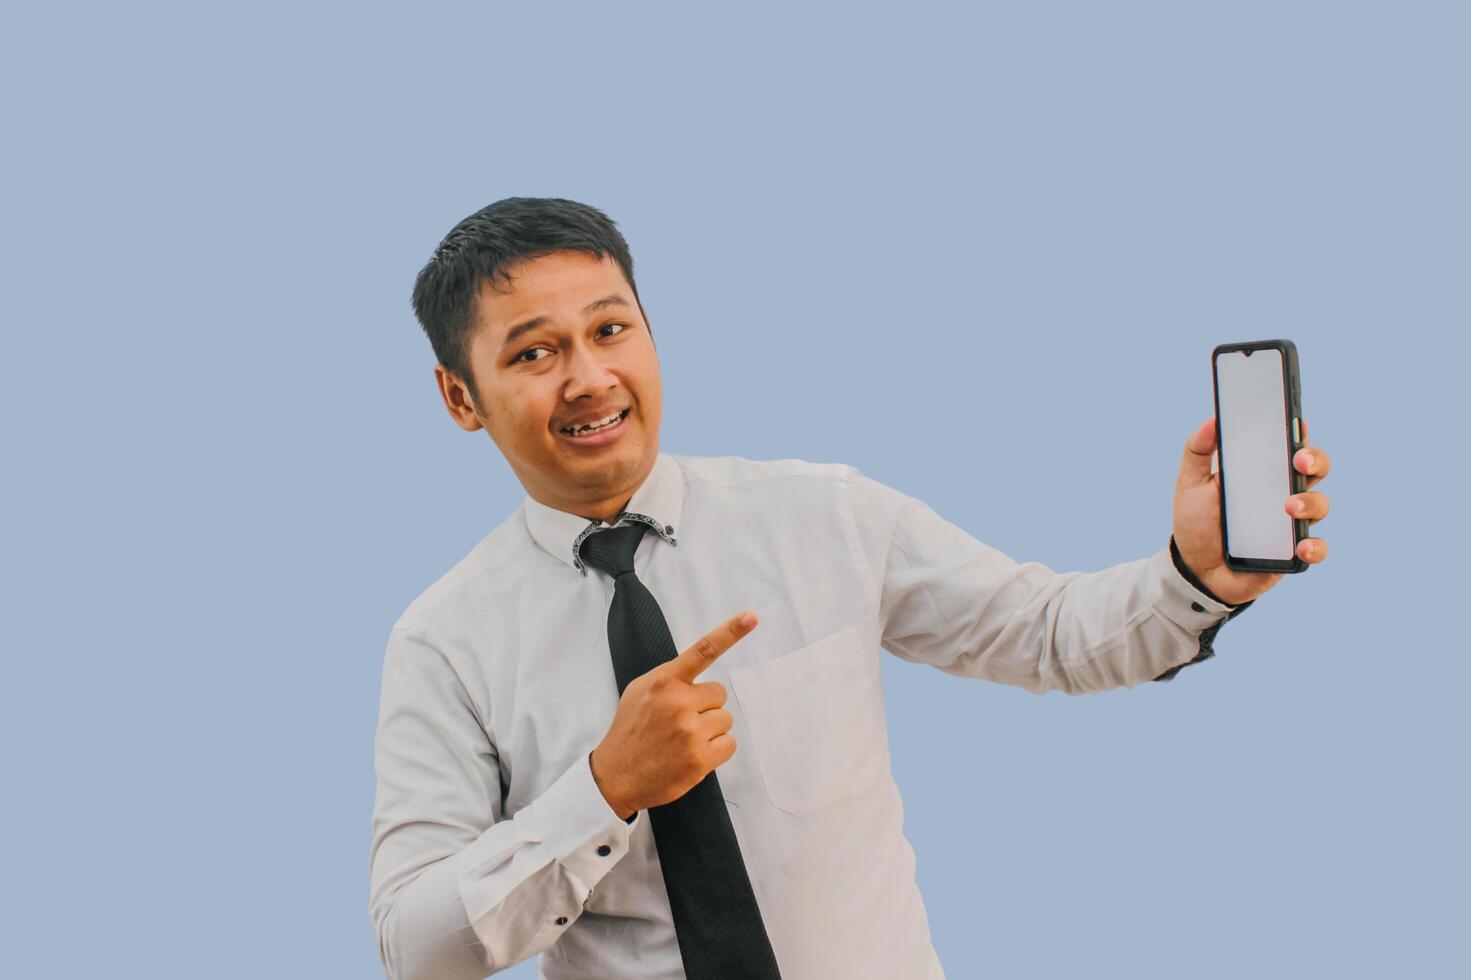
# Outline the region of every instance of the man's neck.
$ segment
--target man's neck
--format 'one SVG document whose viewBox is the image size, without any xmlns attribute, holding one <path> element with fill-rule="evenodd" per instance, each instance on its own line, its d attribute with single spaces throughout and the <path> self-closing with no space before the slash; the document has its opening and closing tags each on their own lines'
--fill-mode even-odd
<svg viewBox="0 0 1471 980">
<path fill-rule="evenodd" d="M 631 493 L 618 504 L 601 507 L 595 512 L 578 511 L 579 515 L 590 521 L 599 521 L 611 524 L 625 511 L 632 497 Z"/>
</svg>

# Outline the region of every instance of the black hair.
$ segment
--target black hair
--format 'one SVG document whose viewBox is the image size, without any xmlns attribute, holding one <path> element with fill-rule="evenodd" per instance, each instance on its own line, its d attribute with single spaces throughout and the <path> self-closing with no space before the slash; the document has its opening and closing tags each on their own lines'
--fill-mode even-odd
<svg viewBox="0 0 1471 980">
<path fill-rule="evenodd" d="M 491 204 L 458 222 L 446 235 L 416 278 L 412 296 L 413 311 L 428 337 L 438 362 L 465 383 L 473 399 L 480 401 L 468 355 L 474 328 L 474 303 L 481 282 L 487 280 L 493 285 L 498 277 L 509 282 L 507 268 L 521 261 L 564 250 L 581 251 L 601 259 L 609 254 L 620 267 L 639 304 L 632 257 L 622 233 L 607 215 L 592 206 L 561 198 L 508 197 Z"/>
</svg>

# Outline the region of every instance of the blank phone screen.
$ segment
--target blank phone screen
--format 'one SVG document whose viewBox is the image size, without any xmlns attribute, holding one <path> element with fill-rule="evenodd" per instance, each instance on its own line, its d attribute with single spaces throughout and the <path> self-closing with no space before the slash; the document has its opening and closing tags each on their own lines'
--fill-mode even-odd
<svg viewBox="0 0 1471 980">
<path fill-rule="evenodd" d="M 1232 557 L 1291 561 L 1294 556 L 1293 518 L 1283 509 L 1291 493 L 1291 453 L 1283 355 L 1278 349 L 1255 349 L 1249 356 L 1241 351 L 1223 352 L 1216 357 L 1216 377 L 1219 414 L 1222 476 L 1224 481 L 1227 551 Z"/>
</svg>

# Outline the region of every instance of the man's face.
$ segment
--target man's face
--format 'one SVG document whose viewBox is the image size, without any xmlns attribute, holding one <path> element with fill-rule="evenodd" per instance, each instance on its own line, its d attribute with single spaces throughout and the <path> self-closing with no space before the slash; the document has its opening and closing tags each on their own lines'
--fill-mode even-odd
<svg viewBox="0 0 1471 980">
<path fill-rule="evenodd" d="M 663 397 L 658 358 L 642 310 L 615 260 L 564 250 L 511 266 L 511 284 L 482 282 L 475 305 L 470 364 L 480 396 L 478 404 L 440 368 L 435 369 L 450 412 L 465 429 L 485 428 L 531 496 L 556 509 L 604 520 L 613 518 L 651 470 L 657 457 Z M 622 410 L 624 419 L 592 437 L 569 436 L 561 430 L 574 422 L 599 421 Z"/>
</svg>

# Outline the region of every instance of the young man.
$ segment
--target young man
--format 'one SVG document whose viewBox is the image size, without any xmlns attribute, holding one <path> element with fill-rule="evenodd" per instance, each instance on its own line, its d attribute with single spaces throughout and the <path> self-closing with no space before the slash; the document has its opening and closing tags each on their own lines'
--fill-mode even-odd
<svg viewBox="0 0 1471 980">
<path fill-rule="evenodd" d="M 1017 562 L 973 538 L 923 504 L 844 465 L 660 453 L 661 369 L 624 238 L 601 211 L 568 200 L 507 198 L 463 220 L 443 241 L 417 279 L 413 306 L 439 361 L 434 371 L 445 406 L 461 428 L 487 431 L 527 492 L 524 504 L 412 603 L 390 631 L 377 736 L 370 909 L 390 978 L 480 978 L 538 953 L 543 978 L 940 978 L 889 761 L 880 677 L 880 649 L 962 676 L 1075 694 L 1161 679 L 1210 655 L 1214 633 L 1281 578 L 1233 573 L 1221 563 L 1212 419 L 1188 438 L 1175 493 L 1172 539 L 1148 557 L 1088 574 Z M 1315 520 L 1327 514 L 1327 497 L 1308 491 L 1284 502 L 1290 513 Z M 1330 465 L 1316 447 L 1294 461 L 1317 484 Z M 1321 539 L 1307 539 L 1299 553 L 1314 563 L 1326 555 Z"/>
</svg>

